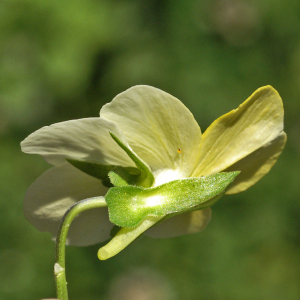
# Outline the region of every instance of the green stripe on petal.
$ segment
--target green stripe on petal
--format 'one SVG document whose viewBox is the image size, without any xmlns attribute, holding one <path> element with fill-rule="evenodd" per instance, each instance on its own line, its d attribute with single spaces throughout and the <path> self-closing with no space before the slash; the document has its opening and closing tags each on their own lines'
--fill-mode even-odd
<svg viewBox="0 0 300 300">
<path fill-rule="evenodd" d="M 134 227 L 141 223 L 149 215 L 162 216 L 173 213 L 180 213 L 196 209 L 202 209 L 211 205 L 217 200 L 239 173 L 237 170 L 236 172 L 220 173 L 205 177 L 197 178 L 191 178 L 172 181 L 157 187 L 144 189 L 139 187 L 130 186 L 116 187 L 110 189 L 105 197 L 109 210 L 109 217 L 111 222 L 121 227 Z"/>
</svg>

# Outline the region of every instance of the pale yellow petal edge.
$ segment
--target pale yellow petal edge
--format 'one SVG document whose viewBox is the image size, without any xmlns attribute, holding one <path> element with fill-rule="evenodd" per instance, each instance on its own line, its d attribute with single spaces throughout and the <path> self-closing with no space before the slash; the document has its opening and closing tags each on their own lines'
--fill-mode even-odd
<svg viewBox="0 0 300 300">
<path fill-rule="evenodd" d="M 243 191 L 247 189 L 253 185 L 269 172 L 274 165 L 277 161 L 285 146 L 287 138 L 285 132 L 282 132 L 275 140 L 262 147 L 251 154 L 225 170 L 226 171 L 240 170 L 241 172 L 226 192 L 226 194 L 235 194 Z"/>
</svg>

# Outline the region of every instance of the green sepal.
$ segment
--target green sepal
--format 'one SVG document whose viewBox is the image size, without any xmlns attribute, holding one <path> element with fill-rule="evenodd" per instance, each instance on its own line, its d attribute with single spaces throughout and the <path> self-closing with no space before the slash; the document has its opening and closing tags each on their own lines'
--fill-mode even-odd
<svg viewBox="0 0 300 300">
<path fill-rule="evenodd" d="M 126 173 L 120 172 L 123 174 L 119 174 L 116 172 L 110 171 L 108 175 L 110 179 L 110 182 L 114 185 L 112 186 L 120 187 L 129 185 L 129 179 Z"/>
<path fill-rule="evenodd" d="M 139 179 L 139 176 L 133 176 L 127 172 L 128 171 L 121 167 L 117 168 L 113 169 L 115 170 L 109 172 L 108 174 L 110 181 L 113 185 L 118 187 L 130 185 L 136 185 Z"/>
<path fill-rule="evenodd" d="M 116 225 L 122 227 L 130 228 L 136 226 L 143 221 L 149 215 L 160 216 L 171 214 L 177 214 L 193 210 L 203 209 L 212 205 L 223 195 L 230 184 L 240 172 L 236 171 L 234 172 L 225 172 L 212 175 L 206 177 L 182 179 L 172 181 L 153 188 L 144 188 L 132 186 L 112 187 L 105 196 L 105 200 L 108 206 L 110 221 Z"/>
<path fill-rule="evenodd" d="M 139 177 L 135 182 L 135 185 L 140 186 L 146 187 L 151 187 L 155 180 L 151 170 L 149 166 L 134 153 L 132 149 L 128 147 L 124 144 L 112 133 L 110 133 L 111 136 L 115 141 L 126 153 L 131 159 L 135 164 L 138 169 L 139 169 L 141 173 Z"/>
<path fill-rule="evenodd" d="M 138 169 L 133 167 L 124 167 L 113 165 L 102 165 L 90 162 L 80 161 L 72 159 L 66 159 L 68 162 L 78 169 L 87 174 L 101 180 L 104 186 L 108 187 L 112 187 L 113 186 L 110 180 L 109 176 L 109 172 L 114 171 L 119 174 L 126 174 L 126 179 L 131 183 L 135 180 L 140 177 L 141 173 L 142 172 Z"/>
</svg>

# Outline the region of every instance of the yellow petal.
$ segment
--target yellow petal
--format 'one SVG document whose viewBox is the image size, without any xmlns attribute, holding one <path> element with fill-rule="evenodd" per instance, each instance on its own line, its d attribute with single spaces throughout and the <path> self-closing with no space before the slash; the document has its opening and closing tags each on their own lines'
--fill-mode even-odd
<svg viewBox="0 0 300 300">
<path fill-rule="evenodd" d="M 108 189 L 102 185 L 100 180 L 94 178 L 80 171 L 68 163 L 63 163 L 48 170 L 35 181 L 27 190 L 24 200 L 24 213 L 27 220 L 40 231 L 47 231 L 51 233 L 55 236 L 57 233 L 60 221 L 66 211 L 75 203 L 84 199 L 104 195 Z M 113 226 L 109 221 L 107 208 L 96 208 L 98 209 L 89 210 L 79 215 L 72 223 L 68 235 L 68 244 L 79 246 L 85 246 L 98 243 L 107 240 L 110 236 L 110 231 Z"/>
<path fill-rule="evenodd" d="M 284 147 L 286 142 L 286 135 L 283 131 L 276 139 L 260 148 L 236 163 L 225 170 L 227 172 L 235 170 L 241 171 L 241 173 L 239 174 L 226 192 L 226 194 L 233 194 L 241 192 L 245 190 L 254 184 L 265 175 L 269 172 L 272 167 L 276 162 Z"/>
<path fill-rule="evenodd" d="M 222 116 L 212 123 L 202 136 L 199 164 L 195 171 L 193 172 L 193 176 L 204 176 L 222 171 L 266 144 L 277 138 L 283 129 L 283 106 L 282 101 L 277 91 L 270 86 L 265 86 L 256 91 L 243 103 L 236 109 Z"/>
<path fill-rule="evenodd" d="M 205 229 L 206 226 L 209 222 L 211 218 L 211 208 L 207 208 L 202 210 L 194 211 L 182 214 L 172 217 L 147 230 L 145 234 L 157 238 L 167 238 L 199 232 Z"/>
<path fill-rule="evenodd" d="M 131 147 L 139 157 L 149 165 L 159 183 L 155 184 L 162 184 L 164 179 L 167 181 L 178 178 L 189 177 L 194 169 L 199 157 L 200 144 L 201 138 L 201 131 L 191 112 L 177 99 L 169 94 L 153 87 L 140 85 L 133 87 L 118 95 L 111 102 L 103 107 L 100 112 L 100 117 L 116 124 L 122 131 Z"/>
</svg>

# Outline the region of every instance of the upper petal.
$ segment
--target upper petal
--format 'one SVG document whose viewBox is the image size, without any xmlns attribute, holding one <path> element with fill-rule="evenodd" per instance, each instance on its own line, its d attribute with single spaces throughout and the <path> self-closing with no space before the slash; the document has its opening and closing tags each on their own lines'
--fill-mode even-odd
<svg viewBox="0 0 300 300">
<path fill-rule="evenodd" d="M 283 129 L 283 106 L 282 101 L 277 91 L 270 86 L 265 86 L 256 91 L 243 103 L 236 109 L 222 116 L 212 123 L 203 135 L 202 140 L 200 154 L 199 164 L 192 176 L 203 176 L 219 172 L 227 168 L 251 153 L 275 139 L 280 134 Z"/>
<path fill-rule="evenodd" d="M 127 144 L 126 139 L 116 125 L 108 121 L 97 118 L 87 118 L 85 119 L 74 120 L 58 123 L 44 127 L 31 134 L 21 143 L 22 151 L 28 153 L 41 154 L 48 163 L 55 165 L 65 162 L 65 158 L 87 161 L 92 162 L 97 162 L 101 164 L 106 164 L 128 166 L 134 166 L 134 164 L 127 155 L 116 143 L 112 138 L 108 132 L 114 133 L 124 144 Z"/>
<path fill-rule="evenodd" d="M 60 221 L 67 209 L 80 200 L 97 196 L 101 196 L 105 195 L 108 189 L 102 185 L 101 181 L 80 171 L 68 163 L 63 163 L 48 170 L 35 181 L 28 189 L 25 195 L 24 202 L 24 212 L 26 219 L 40 231 L 47 231 L 56 236 Z M 113 225 L 109 220 L 107 208 L 98 208 L 86 211 L 82 213 L 73 221 L 68 234 L 68 243 L 72 245 L 81 246 L 85 246 L 101 242 L 107 240 L 110 236 L 110 231 Z"/>
<path fill-rule="evenodd" d="M 269 143 L 258 149 L 252 153 L 236 163 L 225 170 L 227 172 L 235 170 L 242 171 L 240 173 L 229 187 L 225 194 L 233 194 L 241 192 L 245 190 L 254 184 L 270 171 L 272 167 L 276 162 L 284 147 L 286 142 L 286 135 L 283 131 L 278 137 Z"/>
<path fill-rule="evenodd" d="M 186 213 L 180 214 L 170 218 L 147 230 L 145 234 L 157 238 L 167 238 L 199 232 L 205 229 L 211 218 L 212 212 L 210 208 L 206 208 L 206 209 L 188 212 Z"/>
<path fill-rule="evenodd" d="M 100 112 L 100 117 L 115 123 L 122 130 L 129 144 L 139 157 L 147 163 L 157 177 L 159 172 L 163 170 L 174 170 L 174 177 L 177 178 L 187 177 L 192 173 L 199 158 L 199 154 L 201 137 L 201 131 L 191 112 L 177 99 L 169 94 L 153 87 L 140 85 L 133 87 L 118 95 L 113 99 L 111 103 L 104 105 Z"/>
</svg>

